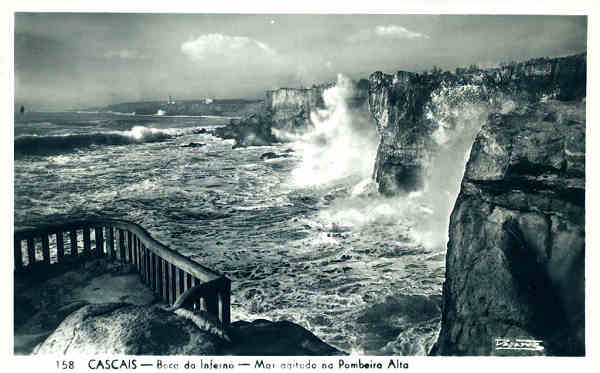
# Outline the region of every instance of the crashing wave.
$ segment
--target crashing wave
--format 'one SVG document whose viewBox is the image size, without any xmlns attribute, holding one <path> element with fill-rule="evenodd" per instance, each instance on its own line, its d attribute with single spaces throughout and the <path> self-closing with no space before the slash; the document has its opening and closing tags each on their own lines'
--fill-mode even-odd
<svg viewBox="0 0 600 373">
<path fill-rule="evenodd" d="M 15 138 L 14 143 L 14 148 L 15 156 L 22 155 L 42 155 L 61 154 L 71 152 L 77 149 L 94 146 L 113 145 L 122 145 L 166 141 L 174 136 L 173 131 L 150 128 L 142 126 L 136 126 L 128 131 L 120 131 L 100 133 L 80 134 L 52 135 L 43 136 L 27 135 Z"/>
</svg>

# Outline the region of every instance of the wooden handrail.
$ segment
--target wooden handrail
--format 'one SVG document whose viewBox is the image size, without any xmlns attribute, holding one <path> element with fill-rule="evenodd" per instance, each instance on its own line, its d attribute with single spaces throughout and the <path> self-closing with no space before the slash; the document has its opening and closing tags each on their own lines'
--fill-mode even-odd
<svg viewBox="0 0 600 373">
<path fill-rule="evenodd" d="M 46 225 L 34 228 L 18 230 L 14 232 L 14 264 L 15 272 L 24 272 L 33 271 L 43 266 L 65 262 L 70 258 L 95 256 L 100 257 L 107 256 L 133 265 L 139 273 L 142 281 L 157 293 L 170 305 L 175 304 L 178 298 L 187 290 L 202 283 L 207 291 L 194 293 L 198 297 L 189 299 L 189 294 L 185 303 L 194 310 L 204 310 L 217 316 L 223 327 L 230 324 L 230 296 L 231 282 L 227 277 L 180 254 L 157 241 L 141 226 L 129 221 L 103 218 L 82 219 L 59 224 Z M 55 261 L 51 261 L 49 239 L 55 235 Z M 42 242 L 42 260 L 36 259 L 36 242 Z M 65 250 L 65 241 L 64 236 L 67 232 L 71 250 L 68 256 Z M 82 232 L 83 250 L 78 245 L 79 230 Z M 94 232 L 95 245 L 92 249 L 91 232 Z M 27 242 L 25 253 L 22 246 L 23 241 Z"/>
</svg>

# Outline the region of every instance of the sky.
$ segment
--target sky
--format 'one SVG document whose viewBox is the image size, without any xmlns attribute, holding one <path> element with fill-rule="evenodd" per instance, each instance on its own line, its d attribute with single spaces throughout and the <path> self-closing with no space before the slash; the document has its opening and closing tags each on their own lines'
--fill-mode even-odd
<svg viewBox="0 0 600 373">
<path fill-rule="evenodd" d="M 113 103 L 149 100 L 166 100 L 169 94 L 177 100 L 205 98 L 263 98 L 265 90 L 281 87 L 300 87 L 335 79 L 339 72 L 354 79 L 367 78 L 374 71 L 423 71 L 435 66 L 451 70 L 459 66 L 471 65 L 492 66 L 497 63 L 546 56 L 562 56 L 586 51 L 587 18 L 583 16 L 415 15 L 367 15 L 203 14 L 15 13 L 14 37 L 15 103 L 36 110 L 59 110 L 102 106 Z"/>
</svg>

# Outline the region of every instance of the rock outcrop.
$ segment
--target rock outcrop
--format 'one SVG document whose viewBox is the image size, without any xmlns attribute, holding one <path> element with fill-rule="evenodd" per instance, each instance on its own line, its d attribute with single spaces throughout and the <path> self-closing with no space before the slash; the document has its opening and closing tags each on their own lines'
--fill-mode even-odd
<svg viewBox="0 0 600 373">
<path fill-rule="evenodd" d="M 304 133 L 312 128 L 311 113 L 324 107 L 323 92 L 329 88 L 333 87 L 336 83 L 325 83 L 319 85 L 315 85 L 310 88 L 283 88 L 267 91 L 265 102 L 259 111 L 240 120 L 231 120 L 229 125 L 212 130 L 214 135 L 225 139 L 235 139 L 236 147 L 269 145 L 276 142 L 285 141 L 285 136 L 277 137 L 273 130 L 284 135 Z M 366 105 L 368 96 L 368 81 L 364 79 L 354 83 L 353 96 L 348 99 L 348 105 L 350 109 L 356 109 Z"/>
<path fill-rule="evenodd" d="M 159 305 L 147 306 L 140 306 L 124 303 L 104 303 L 86 305 L 66 318 L 51 335 L 35 348 L 34 354 L 117 354 L 140 355 L 321 355 L 339 355 L 343 353 L 326 344 L 309 331 L 296 324 L 286 321 L 273 322 L 266 320 L 256 320 L 252 322 L 239 321 L 232 324 L 224 333 L 206 325 L 213 324 L 201 314 L 194 314 L 186 310 L 182 314 L 181 309 L 173 312 Z"/>
<path fill-rule="evenodd" d="M 59 326 L 33 353 L 38 354 L 71 354 L 75 353 L 92 354 L 164 355 L 213 355 L 218 354 L 224 341 L 216 336 L 201 330 L 191 321 L 159 307 L 136 306 L 124 303 L 105 303 L 85 306 L 67 317 Z"/>
<path fill-rule="evenodd" d="M 320 85 L 316 85 L 310 88 L 282 88 L 267 91 L 265 103 L 266 110 L 272 113 L 272 127 L 278 129 L 291 133 L 304 131 L 311 126 L 310 119 L 310 113 L 315 110 L 324 107 L 323 96 L 323 92 L 327 89 L 334 86 L 334 83 L 327 83 Z"/>
<path fill-rule="evenodd" d="M 227 354 L 244 356 L 261 355 L 294 356 L 302 355 L 307 356 L 319 356 L 342 355 L 343 353 L 322 341 L 309 331 L 294 323 L 287 321 L 281 321 L 273 322 L 266 320 L 259 319 L 252 322 L 242 321 L 234 322 L 228 330 L 232 343 L 227 349 Z"/>
<path fill-rule="evenodd" d="M 540 59 L 503 65 L 492 69 L 457 69 L 456 73 L 436 71 L 422 74 L 399 72 L 392 76 L 377 72 L 369 78 L 369 108 L 376 121 L 380 140 L 374 172 L 380 193 L 390 195 L 427 190 L 427 183 L 439 185 L 463 181 L 450 220 L 440 335 L 431 353 L 442 355 L 477 355 L 504 354 L 494 346 L 496 338 L 523 338 L 543 341 L 545 355 L 581 355 L 585 353 L 584 275 L 585 227 L 585 129 L 586 53 L 562 58 Z M 438 177 L 450 175 L 447 171 L 439 172 L 439 168 L 450 166 L 458 173 L 448 180 Z M 465 171 L 461 166 L 470 147 L 471 151 Z"/>
<path fill-rule="evenodd" d="M 425 73 L 413 73 L 401 71 L 393 75 L 376 72 L 369 77 L 369 108 L 377 124 L 377 130 L 381 138 L 373 174 L 380 192 L 386 195 L 391 195 L 423 189 L 432 160 L 449 141 L 472 136 L 464 125 L 463 113 L 470 112 L 475 122 L 481 122 L 489 111 L 507 110 L 504 106 L 510 99 L 514 104 L 550 99 L 567 100 L 585 97 L 586 63 L 586 54 L 567 57 L 550 59 L 543 58 L 520 63 L 510 63 L 497 68 L 484 70 L 473 67 L 468 69 L 457 69 L 455 73 L 436 71 Z M 474 125 L 469 127 L 475 134 L 479 127 Z"/>
<path fill-rule="evenodd" d="M 235 119 L 231 120 L 228 126 L 215 128 L 212 135 L 225 139 L 234 139 L 235 143 L 234 148 L 241 147 L 270 145 L 279 141 L 271 131 L 272 125 L 271 112 L 262 110 L 259 113 L 248 116 L 240 120 Z"/>
<path fill-rule="evenodd" d="M 444 355 L 486 355 L 500 353 L 494 347 L 494 338 L 520 338 L 542 340 L 547 355 L 585 355 L 585 282 L 585 101 L 566 102 L 552 101 L 526 105 L 506 114 L 492 114 L 479 133 L 473 145 L 458 198 L 451 217 L 443 299 L 442 329 L 434 353 Z"/>
</svg>

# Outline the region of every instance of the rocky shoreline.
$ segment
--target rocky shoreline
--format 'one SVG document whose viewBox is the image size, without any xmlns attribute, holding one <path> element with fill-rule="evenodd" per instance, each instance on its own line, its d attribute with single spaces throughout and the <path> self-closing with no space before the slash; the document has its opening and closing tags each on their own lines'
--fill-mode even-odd
<svg viewBox="0 0 600 373">
<path fill-rule="evenodd" d="M 196 313 L 182 309 L 171 310 L 148 288 L 143 285 L 134 269 L 128 265 L 104 259 L 88 259 L 71 265 L 42 278 L 34 276 L 15 276 L 15 354 L 69 354 L 73 353 L 96 354 L 164 355 L 340 355 L 344 353 L 330 346 L 299 325 L 286 321 L 255 320 L 251 322 L 235 321 L 225 331 L 220 330 L 210 315 L 202 312 Z"/>
</svg>

